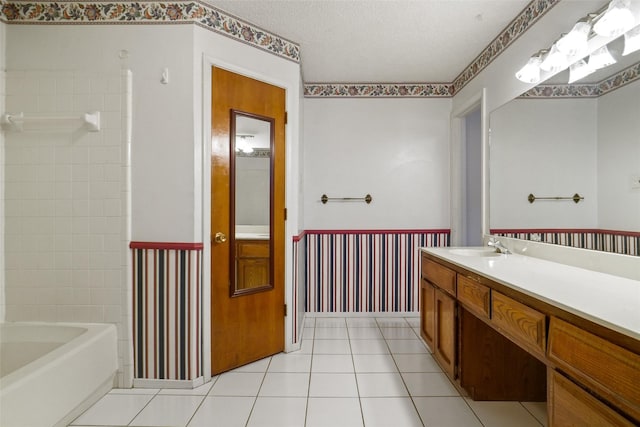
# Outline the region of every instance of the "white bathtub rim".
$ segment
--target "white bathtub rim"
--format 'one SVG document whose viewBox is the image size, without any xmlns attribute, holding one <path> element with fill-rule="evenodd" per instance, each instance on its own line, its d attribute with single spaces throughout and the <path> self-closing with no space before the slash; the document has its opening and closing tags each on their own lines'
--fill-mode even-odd
<svg viewBox="0 0 640 427">
<path fill-rule="evenodd" d="M 111 329 L 116 330 L 115 325 L 111 324 L 87 323 L 49 322 L 19 322 L 5 321 L 0 324 L 22 326 L 20 325 L 33 326 L 55 327 L 57 326 L 78 328 L 86 330 L 82 334 L 67 342 L 48 353 L 26 365 L 19 368 L 1 378 L 0 379 L 0 398 L 7 393 L 20 386 L 22 382 L 26 380 L 25 374 L 33 372 L 38 373 L 51 366 L 59 365 L 64 359 L 64 355 L 76 354 L 85 346 L 99 339 L 105 334 L 109 334 Z"/>
</svg>

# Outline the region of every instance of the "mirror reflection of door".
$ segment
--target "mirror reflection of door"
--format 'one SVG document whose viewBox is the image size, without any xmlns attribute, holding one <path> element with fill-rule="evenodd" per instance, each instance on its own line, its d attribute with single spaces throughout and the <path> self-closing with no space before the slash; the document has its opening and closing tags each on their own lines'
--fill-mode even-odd
<svg viewBox="0 0 640 427">
<path fill-rule="evenodd" d="M 272 172 L 271 174 L 273 134 L 273 119 L 232 110 L 231 119 L 231 129 L 233 153 L 231 163 L 231 176 L 235 183 L 231 187 L 232 212 L 231 221 L 236 231 L 232 233 L 232 243 L 236 256 L 231 258 L 231 269 L 230 292 L 232 296 L 250 292 L 256 292 L 274 287 L 271 272 L 271 223 L 270 216 L 272 204 L 271 198 Z"/>
</svg>

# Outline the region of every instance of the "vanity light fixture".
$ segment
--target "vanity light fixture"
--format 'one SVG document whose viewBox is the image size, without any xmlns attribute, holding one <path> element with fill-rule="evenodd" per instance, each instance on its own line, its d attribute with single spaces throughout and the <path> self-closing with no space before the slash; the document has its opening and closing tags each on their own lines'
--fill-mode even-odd
<svg viewBox="0 0 640 427">
<path fill-rule="evenodd" d="M 591 53 L 589 57 L 588 64 L 594 71 L 605 67 L 613 64 L 617 62 L 610 53 L 606 45 L 605 45 Z"/>
<path fill-rule="evenodd" d="M 588 14 L 574 25 L 570 32 L 561 36 L 548 50 L 541 50 L 530 58 L 527 63 L 516 74 L 516 78 L 524 82 L 538 84 L 541 80 L 541 70 L 548 75 L 556 74 L 570 66 L 570 76 L 569 83 L 574 82 L 599 69 L 617 62 L 609 52 L 606 44 L 602 47 L 602 41 L 598 40 L 595 46 L 589 47 L 591 38 L 598 36 L 612 40 L 623 34 L 625 38 L 625 46 L 623 56 L 640 49 L 640 27 L 636 21 L 634 14 L 639 12 L 638 4 L 634 4 L 635 13 L 631 7 L 631 0 L 611 0 L 608 5 L 595 12 Z M 583 58 L 588 55 L 588 62 Z M 597 45 L 601 47 L 592 51 Z"/>
<path fill-rule="evenodd" d="M 557 49 L 569 57 L 586 54 L 588 50 L 588 37 L 591 31 L 592 21 L 597 15 L 595 14 L 590 14 L 583 18 L 576 23 L 570 32 L 561 37 L 556 43 Z"/>
<path fill-rule="evenodd" d="M 630 8 L 630 0 L 612 0 L 609 4 L 607 9 L 601 17 L 596 22 L 593 27 L 594 32 L 605 37 L 616 37 L 624 33 L 633 27 L 635 23 L 635 19 Z"/>
<path fill-rule="evenodd" d="M 540 73 L 540 66 L 542 62 L 542 56 L 548 52 L 546 49 L 540 51 L 531 57 L 528 61 L 515 75 L 520 81 L 527 83 L 539 83 L 541 78 Z"/>
<path fill-rule="evenodd" d="M 555 73 L 565 69 L 569 66 L 569 62 L 566 54 L 565 54 L 559 50 L 556 43 L 554 43 L 551 48 L 551 49 L 545 58 L 540 65 L 540 69 L 551 73 Z"/>
<path fill-rule="evenodd" d="M 625 56 L 638 50 L 640 50 L 640 25 L 639 25 L 627 32 L 624 36 L 624 49 L 622 55 Z"/>
<path fill-rule="evenodd" d="M 568 82 L 570 84 L 575 82 L 579 80 L 596 71 L 596 70 L 591 67 L 584 59 L 580 59 L 569 67 L 569 71 L 570 75 Z"/>
</svg>

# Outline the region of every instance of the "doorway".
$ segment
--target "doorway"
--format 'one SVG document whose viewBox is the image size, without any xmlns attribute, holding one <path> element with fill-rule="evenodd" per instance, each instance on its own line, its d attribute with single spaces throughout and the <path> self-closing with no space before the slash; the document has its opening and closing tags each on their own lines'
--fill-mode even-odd
<svg viewBox="0 0 640 427">
<path fill-rule="evenodd" d="M 214 375 L 280 352 L 284 350 L 284 306 L 285 136 L 285 89 L 212 66 L 211 115 L 212 156 L 211 161 L 211 370 Z"/>
<path fill-rule="evenodd" d="M 479 106 L 463 117 L 464 126 L 461 151 L 462 155 L 462 207 L 461 211 L 462 217 L 462 227 L 461 234 L 463 246 L 481 246 L 483 234 L 482 229 L 482 137 L 481 111 Z"/>
</svg>

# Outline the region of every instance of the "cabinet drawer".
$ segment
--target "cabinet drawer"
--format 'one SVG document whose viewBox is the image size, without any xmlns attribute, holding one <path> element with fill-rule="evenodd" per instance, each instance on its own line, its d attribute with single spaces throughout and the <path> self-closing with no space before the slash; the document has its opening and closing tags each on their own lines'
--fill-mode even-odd
<svg viewBox="0 0 640 427">
<path fill-rule="evenodd" d="M 490 288 L 479 283 L 468 277 L 462 275 L 458 275 L 457 280 L 457 292 L 458 300 L 468 309 L 478 315 L 486 318 L 490 318 Z"/>
<path fill-rule="evenodd" d="M 624 418 L 601 402 L 593 396 L 557 372 L 550 369 L 549 384 L 550 389 L 549 396 L 549 414 L 550 418 L 549 423 L 550 426 L 587 426 L 596 427 L 619 426 L 633 426 L 634 424 Z"/>
<path fill-rule="evenodd" d="M 422 261 L 422 276 L 435 285 L 439 287 L 453 296 L 456 296 L 456 272 L 450 269 L 430 260 L 423 256 Z"/>
<path fill-rule="evenodd" d="M 269 258 L 269 241 L 237 241 L 236 248 L 237 246 L 237 256 L 241 257 L 250 258 Z"/>
<path fill-rule="evenodd" d="M 546 319 L 545 315 L 494 290 L 491 294 L 491 319 L 493 324 L 506 335 L 529 351 L 543 356 L 545 351 L 546 335 Z"/>
<path fill-rule="evenodd" d="M 569 375 L 637 420 L 640 420 L 640 356 L 557 318 L 551 318 L 549 332 L 548 358 Z"/>
</svg>

